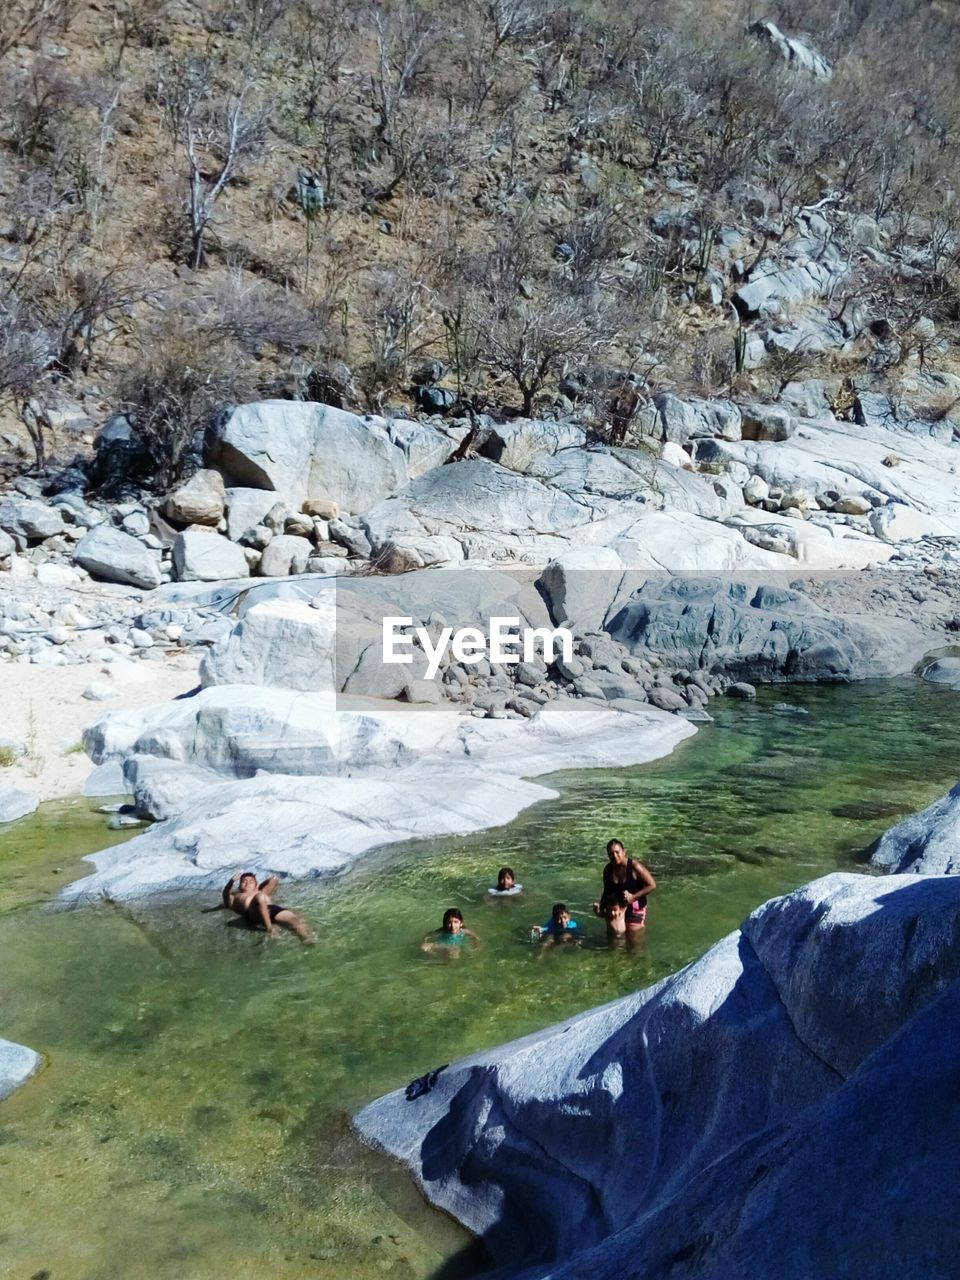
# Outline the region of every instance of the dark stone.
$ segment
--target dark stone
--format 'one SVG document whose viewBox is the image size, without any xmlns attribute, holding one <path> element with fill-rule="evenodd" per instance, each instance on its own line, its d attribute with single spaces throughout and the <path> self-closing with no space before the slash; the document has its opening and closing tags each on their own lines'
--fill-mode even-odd
<svg viewBox="0 0 960 1280">
<path fill-rule="evenodd" d="M 457 396 L 455 392 L 449 389 L 433 385 L 425 385 L 415 387 L 415 398 L 419 407 L 429 413 L 447 413 L 457 402 Z"/>
<path fill-rule="evenodd" d="M 438 383 L 443 377 L 446 371 L 444 364 L 439 359 L 426 359 L 414 371 L 411 376 L 411 382 L 418 387 Z"/>
</svg>

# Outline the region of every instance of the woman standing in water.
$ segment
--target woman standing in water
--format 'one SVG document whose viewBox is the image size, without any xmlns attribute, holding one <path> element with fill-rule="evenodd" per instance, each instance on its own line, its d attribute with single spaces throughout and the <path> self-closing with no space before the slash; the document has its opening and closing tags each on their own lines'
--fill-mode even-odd
<svg viewBox="0 0 960 1280">
<path fill-rule="evenodd" d="M 608 862 L 603 871 L 603 893 L 600 900 L 594 903 L 594 912 L 599 916 L 606 916 L 608 906 L 622 894 L 626 901 L 625 923 L 627 935 L 634 934 L 645 927 L 648 895 L 657 889 L 656 881 L 652 874 L 640 861 L 629 856 L 622 841 L 618 839 L 611 839 L 606 846 Z"/>
</svg>

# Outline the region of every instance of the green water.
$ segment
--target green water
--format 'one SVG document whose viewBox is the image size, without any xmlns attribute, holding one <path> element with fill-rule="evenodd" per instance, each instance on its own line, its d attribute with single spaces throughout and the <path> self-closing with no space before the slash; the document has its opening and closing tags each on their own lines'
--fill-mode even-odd
<svg viewBox="0 0 960 1280">
<path fill-rule="evenodd" d="M 289 936 L 269 941 L 183 900 L 62 912 L 42 904 L 79 869 L 78 856 L 120 837 L 83 804 L 60 805 L 0 835 L 0 1034 L 42 1050 L 50 1062 L 43 1074 L 0 1107 L 0 1275 L 55 1280 L 237 1280 L 241 1277 L 432 1277 L 476 1274 L 481 1263 L 458 1227 L 423 1206 L 407 1179 L 352 1138 L 348 1117 L 363 1102 L 445 1061 L 542 1026 L 653 981 L 697 956 L 761 901 L 835 868 L 854 866 L 853 855 L 900 815 L 928 802 L 957 779 L 960 699 L 949 691 L 907 680 L 846 687 L 765 690 L 756 704 L 720 704 L 716 720 L 667 759 L 640 768 L 555 775 L 559 798 L 530 810 L 506 828 L 470 837 L 413 844 L 370 856 L 332 888 L 290 886 L 279 898 L 304 909 L 321 941 L 306 949 Z M 605 840 L 614 834 L 647 861 L 659 879 L 643 947 L 610 949 L 587 909 L 597 890 Z M 418 940 L 455 903 L 483 940 L 477 954 L 422 955 Z M 546 951 L 526 941 L 530 924 L 546 919 L 556 898 L 580 912 L 585 944 Z M 511 864 L 527 887 L 523 898 L 487 903 L 485 891 L 501 862 Z M 802 719 L 771 710 L 785 698 L 810 710 Z"/>
</svg>

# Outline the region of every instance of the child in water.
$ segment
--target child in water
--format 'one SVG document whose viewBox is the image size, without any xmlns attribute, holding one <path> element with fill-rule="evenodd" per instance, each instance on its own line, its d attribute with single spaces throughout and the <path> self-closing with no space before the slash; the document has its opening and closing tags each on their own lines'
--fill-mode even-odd
<svg viewBox="0 0 960 1280">
<path fill-rule="evenodd" d="M 453 906 L 445 911 L 441 928 L 427 933 L 421 945 L 421 950 L 428 953 L 434 953 L 440 948 L 463 946 L 469 938 L 474 946 L 478 945 L 480 940 L 476 934 L 464 926 L 462 912 Z"/>
<path fill-rule="evenodd" d="M 490 887 L 487 892 L 493 896 L 515 896 L 522 891 L 523 886 L 516 883 L 515 874 L 512 868 L 505 866 L 498 871 L 496 887 Z"/>
<path fill-rule="evenodd" d="M 595 904 L 595 914 L 606 920 L 608 937 L 624 937 L 627 933 L 627 925 L 626 921 L 629 902 L 626 894 L 622 889 L 604 895 L 600 902 Z"/>
<path fill-rule="evenodd" d="M 572 920 L 568 909 L 564 903 L 555 903 L 552 909 L 551 919 L 542 926 L 532 926 L 531 937 L 537 939 L 548 937 L 558 938 L 567 937 L 578 928 L 577 922 Z"/>
</svg>

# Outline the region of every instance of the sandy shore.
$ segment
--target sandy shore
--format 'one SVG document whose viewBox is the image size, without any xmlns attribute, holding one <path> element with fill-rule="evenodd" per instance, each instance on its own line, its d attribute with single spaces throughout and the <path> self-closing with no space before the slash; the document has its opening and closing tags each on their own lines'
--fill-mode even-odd
<svg viewBox="0 0 960 1280">
<path fill-rule="evenodd" d="M 79 794 L 93 766 L 80 746 L 83 729 L 109 711 L 166 702 L 197 685 L 200 652 L 186 652 L 162 663 L 128 662 L 113 664 L 82 664 L 54 669 L 36 665 L 9 663 L 0 667 L 0 737 L 25 744 L 28 753 L 0 771 L 0 782 L 34 793 L 40 801 Z M 82 691 L 94 681 L 114 687 L 117 695 L 102 702 L 85 699 Z"/>
</svg>

